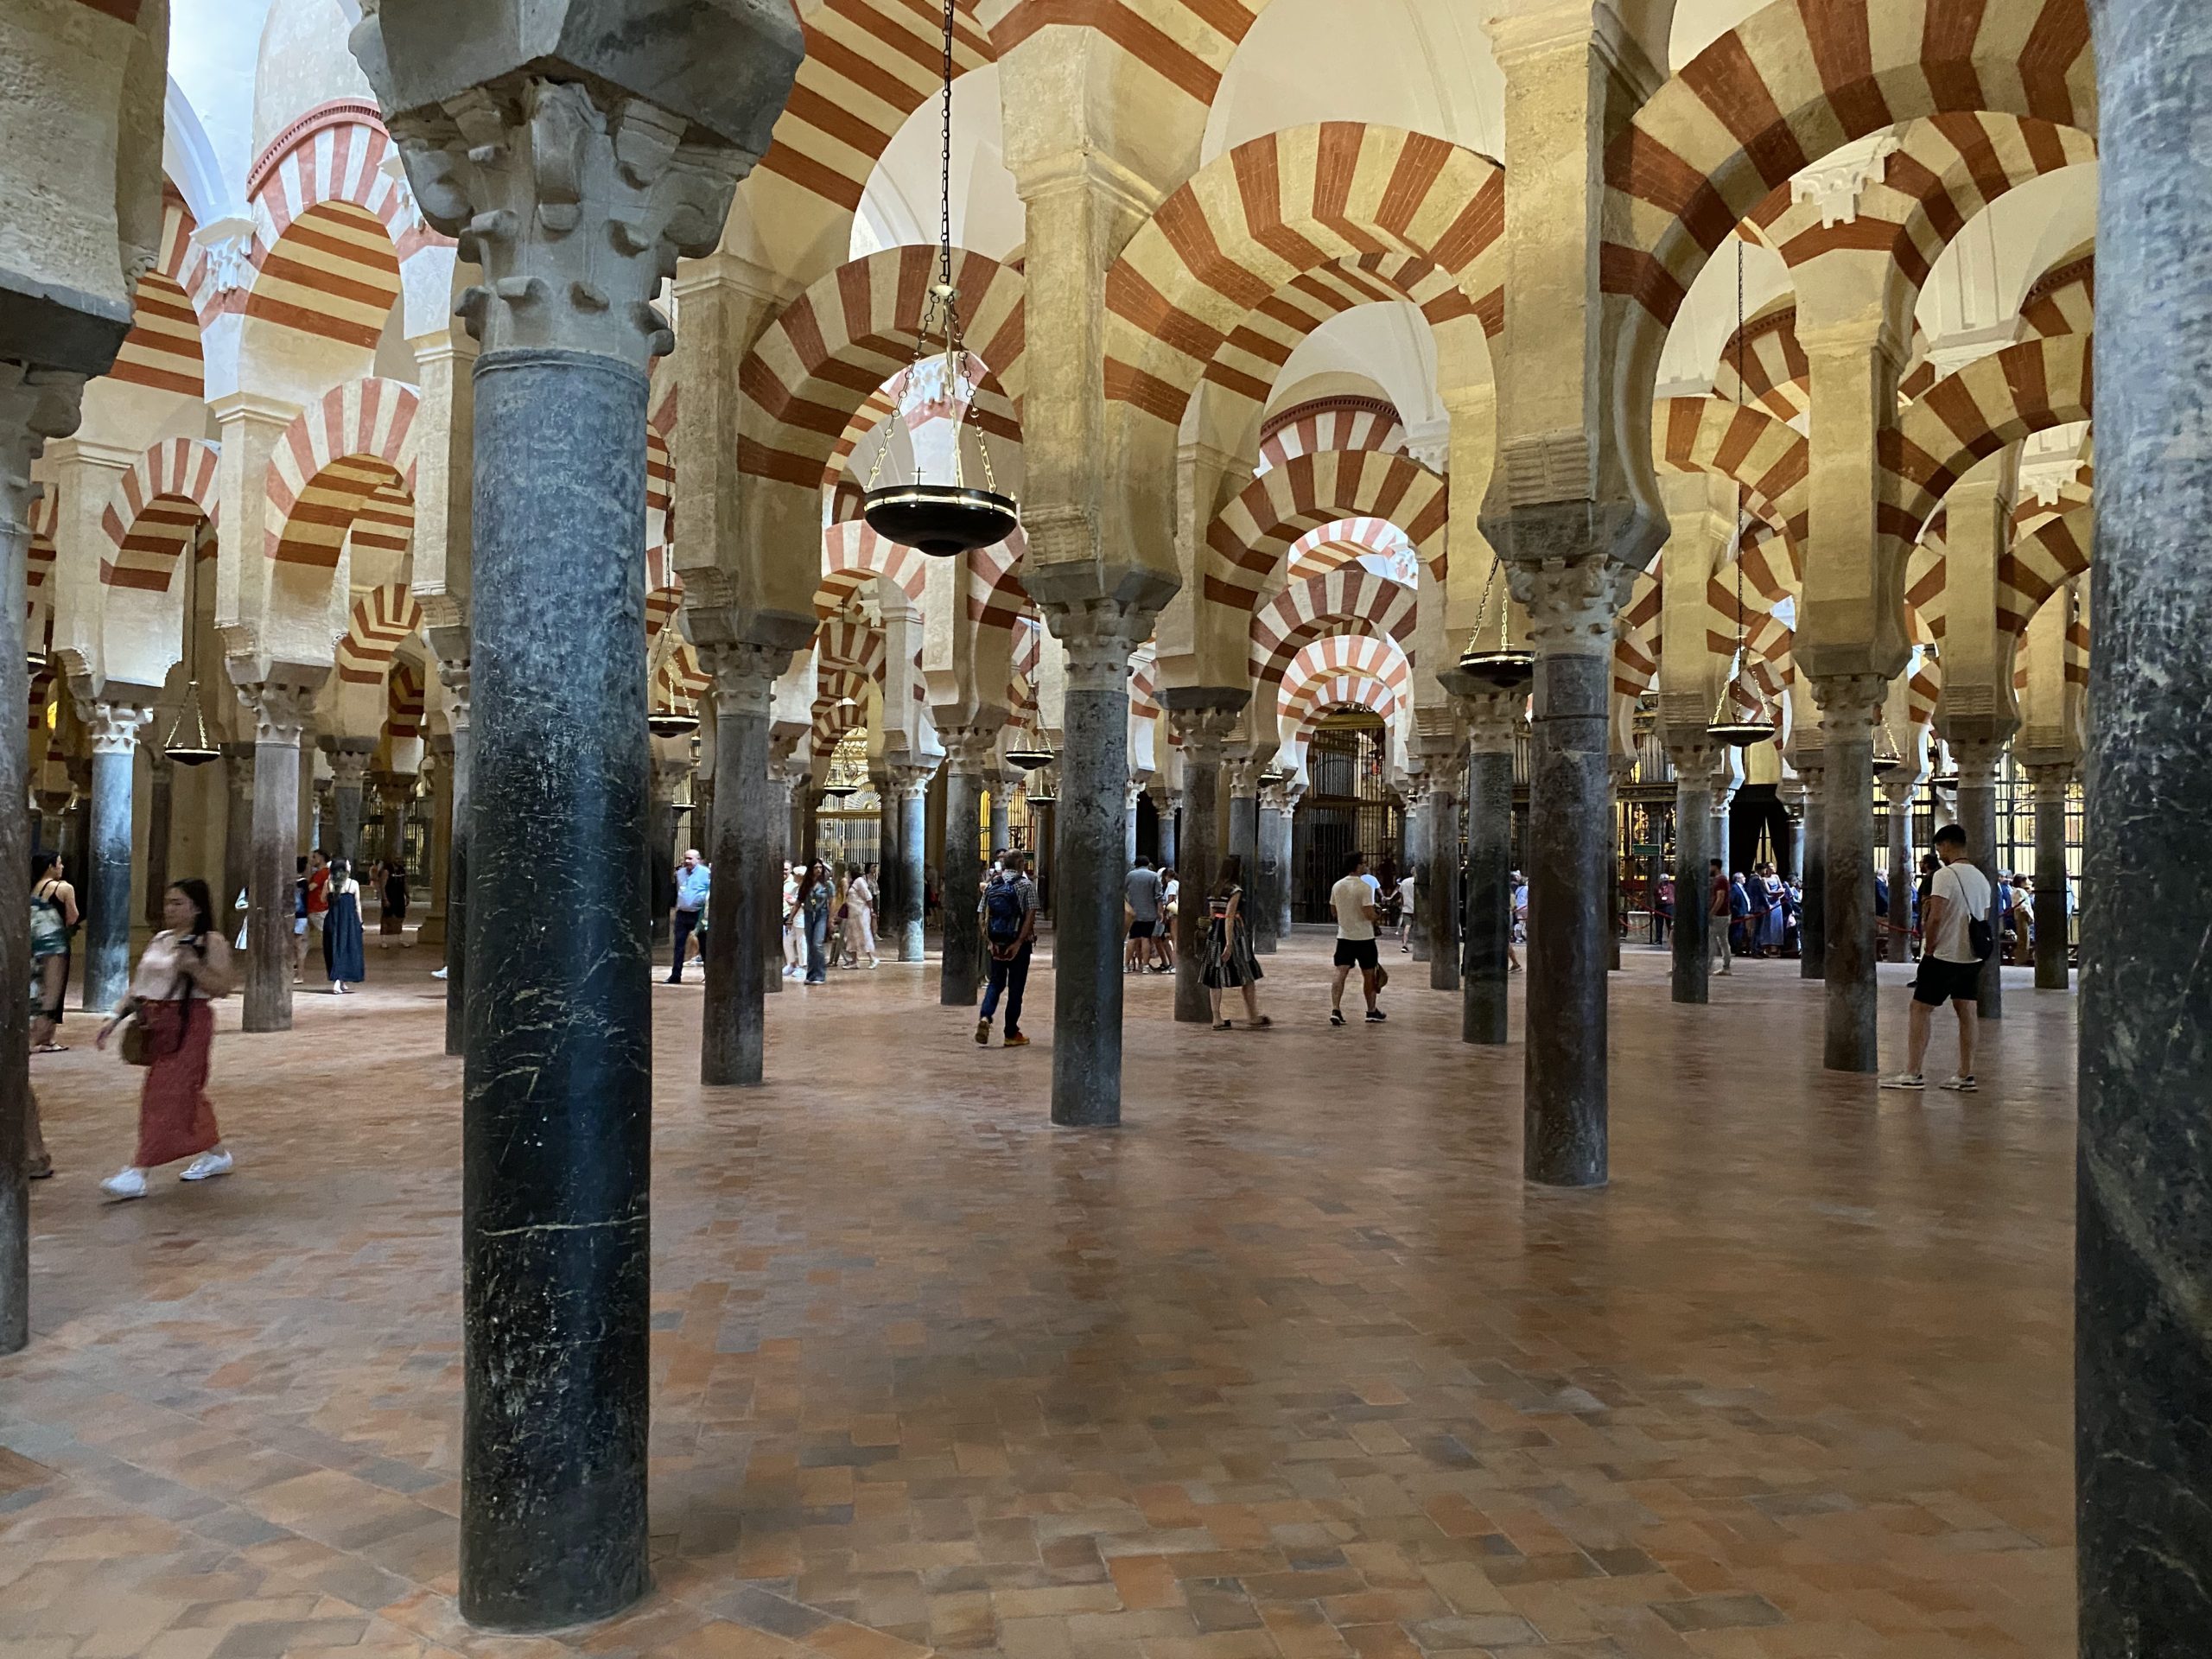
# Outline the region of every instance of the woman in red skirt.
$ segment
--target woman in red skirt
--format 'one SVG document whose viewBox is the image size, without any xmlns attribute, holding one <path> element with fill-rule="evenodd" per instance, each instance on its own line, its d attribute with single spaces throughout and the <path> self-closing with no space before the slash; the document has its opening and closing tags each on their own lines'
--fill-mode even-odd
<svg viewBox="0 0 2212 1659">
<path fill-rule="evenodd" d="M 100 1184 L 110 1198 L 125 1199 L 145 1196 L 147 1170 L 179 1160 L 191 1159 L 180 1178 L 191 1182 L 231 1173 L 234 1160 L 225 1147 L 207 1094 L 213 1031 L 212 999 L 229 993 L 233 982 L 230 952 L 215 924 L 211 895 L 204 880 L 188 879 L 171 885 L 165 896 L 165 929 L 150 940 L 124 997 L 99 1033 L 96 1045 L 103 1048 L 124 1020 L 135 1017 L 144 1031 L 151 1061 L 145 1070 L 137 1150 L 131 1163 Z"/>
</svg>

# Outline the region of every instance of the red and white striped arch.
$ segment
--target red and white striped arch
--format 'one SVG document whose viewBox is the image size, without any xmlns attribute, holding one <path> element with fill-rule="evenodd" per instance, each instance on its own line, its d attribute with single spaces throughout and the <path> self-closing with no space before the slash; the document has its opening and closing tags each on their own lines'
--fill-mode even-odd
<svg viewBox="0 0 2212 1659">
<path fill-rule="evenodd" d="M 823 575 L 814 599 L 817 614 L 826 619 L 837 613 L 873 578 L 886 580 L 912 601 L 920 601 L 925 588 L 927 558 L 918 550 L 889 542 L 857 519 L 834 524 L 823 532 Z"/>
<path fill-rule="evenodd" d="M 1796 307 L 1789 302 L 1751 319 L 1723 346 L 1714 376 L 1714 389 L 1719 398 L 1756 407 L 1779 421 L 1790 422 L 1808 412 L 1810 397 L 1809 364 L 1796 332 Z"/>
<path fill-rule="evenodd" d="M 1387 453 L 1404 453 L 1404 429 L 1396 408 L 1382 399 L 1345 396 L 1306 402 L 1270 418 L 1264 423 L 1256 474 L 1299 456 L 1327 451 L 1373 450 Z"/>
<path fill-rule="evenodd" d="M 966 612 L 971 625 L 1009 629 L 1029 608 L 1029 599 L 1018 575 L 1027 555 L 1026 535 L 1018 528 L 1003 542 L 969 555 Z"/>
<path fill-rule="evenodd" d="M 1660 401 L 1654 409 L 1654 459 L 1664 468 L 1711 472 L 1744 486 L 1748 506 L 1796 543 L 1804 541 L 1809 513 L 1809 447 L 1804 436 L 1759 409 L 1720 398 L 1676 397 Z"/>
<path fill-rule="evenodd" d="M 1163 711 L 1159 701 L 1156 658 L 1147 656 L 1132 663 L 1129 678 L 1130 719 L 1136 723 L 1159 719 Z"/>
<path fill-rule="evenodd" d="M 1255 479 L 1217 518 L 1208 531 L 1203 588 L 1206 599 L 1248 610 L 1254 609 L 1294 543 L 1311 531 L 1350 518 L 1384 518 L 1402 531 L 1434 575 L 1444 576 L 1449 502 L 1446 481 L 1408 456 L 1361 449 L 1297 456 Z"/>
<path fill-rule="evenodd" d="M 1941 696 L 1942 674 L 1940 660 L 1934 652 L 1922 652 L 1910 674 L 1907 686 L 1907 716 L 1909 723 L 1915 728 L 1925 727 L 1931 721 Z"/>
<path fill-rule="evenodd" d="M 1299 650 L 1315 638 L 1334 632 L 1371 632 L 1403 641 L 1412 632 L 1417 604 L 1416 589 L 1373 575 L 1358 566 L 1348 566 L 1286 588 L 1255 613 L 1250 631 L 1249 669 L 1253 679 L 1262 687 L 1274 687 Z"/>
<path fill-rule="evenodd" d="M 216 524 L 220 512 L 216 479 L 220 458 L 218 445 L 207 440 L 178 438 L 152 447 L 126 469 L 101 518 L 108 545 L 101 561 L 100 579 L 106 585 L 159 592 L 169 589 L 181 555 L 192 542 L 201 524 Z"/>
<path fill-rule="evenodd" d="M 387 709 L 385 731 L 391 739 L 403 742 L 420 737 L 423 733 L 425 712 L 425 680 L 421 668 L 412 661 L 400 660 L 392 663 L 387 687 Z"/>
<path fill-rule="evenodd" d="M 650 569 L 657 557 L 665 563 L 666 550 L 672 542 L 675 471 L 667 435 L 649 424 L 646 434 L 646 485 L 645 548 Z"/>
<path fill-rule="evenodd" d="M 2023 323 L 2033 335 L 2047 338 L 2094 332 L 2094 252 L 2071 258 L 2053 269 L 2033 284 L 2019 308 Z"/>
<path fill-rule="evenodd" d="M 1150 81 L 1156 77 L 1201 106 L 1212 105 L 1232 54 L 1268 0 L 975 0 L 970 9 L 1001 56 L 1042 28 L 1056 25 L 1093 29 Z"/>
<path fill-rule="evenodd" d="M 196 226 L 188 210 L 179 198 L 165 192 L 162 244 L 154 267 L 142 276 L 133 296 L 132 327 L 120 347 L 109 377 L 118 381 L 198 398 L 204 393 L 200 304 L 194 296 L 207 283 L 207 256 L 189 241 Z"/>
<path fill-rule="evenodd" d="M 2018 536 L 1999 563 L 1998 586 L 1998 621 L 2000 628 L 2016 633 L 2024 631 L 2036 611 L 2061 587 L 2089 569 L 2094 550 L 2094 511 L 2085 505 L 2062 517 L 2049 518 L 2031 531 Z"/>
<path fill-rule="evenodd" d="M 840 617 L 825 620 L 818 628 L 817 637 L 818 673 L 842 670 L 881 684 L 884 679 L 887 661 L 887 637 L 881 629 L 849 617 Z"/>
<path fill-rule="evenodd" d="M 1405 704 L 1403 693 L 1376 677 L 1354 673 L 1345 673 L 1310 681 L 1295 698 L 1284 698 L 1279 708 L 1279 724 L 1287 741 L 1294 747 L 1303 742 L 1306 728 L 1317 719 L 1338 708 L 1353 707 L 1370 710 L 1387 721 L 1395 719 Z"/>
<path fill-rule="evenodd" d="M 1354 677 L 1374 680 L 1400 699 L 1408 695 L 1412 685 L 1412 664 L 1403 647 L 1389 635 L 1332 635 L 1311 641 L 1298 651 L 1285 669 L 1278 694 L 1278 705 L 1287 720 L 1296 703 L 1313 704 L 1308 688 L 1342 677 Z"/>
<path fill-rule="evenodd" d="M 1614 689 L 1617 694 L 1636 699 L 1649 691 L 1656 682 L 1661 653 L 1661 629 L 1664 594 L 1663 559 L 1637 575 L 1617 624 L 1613 657 Z"/>
<path fill-rule="evenodd" d="M 1290 545 L 1286 556 L 1287 579 L 1294 582 L 1317 575 L 1370 555 L 1408 565 L 1401 578 L 1410 578 L 1419 555 L 1411 540 L 1390 520 L 1370 518 L 1357 518 L 1337 521 L 1309 532 Z"/>
<path fill-rule="evenodd" d="M 411 431 L 418 401 L 412 389 L 394 381 L 367 378 L 334 387 L 317 404 L 302 412 L 281 435 L 271 454 L 267 486 L 273 525 L 268 532 L 268 555 L 277 563 L 334 569 L 346 534 L 378 492 L 397 485 L 411 499 L 415 485 Z"/>
<path fill-rule="evenodd" d="M 1939 510 L 1909 552 L 1906 564 L 1904 600 L 1912 644 L 1939 644 L 1947 628 L 1948 514 Z"/>
<path fill-rule="evenodd" d="M 399 646 L 421 626 L 422 608 L 404 584 L 394 582 L 371 588 L 354 595 L 346 633 L 340 640 L 336 653 L 337 671 L 341 683 L 372 685 L 382 680 L 392 664 Z"/>
</svg>

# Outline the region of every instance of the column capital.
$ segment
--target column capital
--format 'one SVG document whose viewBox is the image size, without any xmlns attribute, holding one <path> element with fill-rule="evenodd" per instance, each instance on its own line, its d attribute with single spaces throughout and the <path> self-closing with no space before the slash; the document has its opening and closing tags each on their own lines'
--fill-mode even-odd
<svg viewBox="0 0 2212 1659">
<path fill-rule="evenodd" d="M 1261 810 L 1280 813 L 1292 810 L 1295 798 L 1287 781 L 1262 785 L 1258 796 Z"/>
<path fill-rule="evenodd" d="M 652 764 L 651 790 L 656 802 L 664 804 L 672 802 L 677 787 L 692 769 L 689 758 L 674 758 L 655 756 Z"/>
<path fill-rule="evenodd" d="M 721 641 L 695 646 L 701 666 L 714 680 L 717 715 L 768 717 L 772 708 L 775 680 L 787 670 L 792 652 L 785 648 L 745 641 Z"/>
<path fill-rule="evenodd" d="M 65 437 L 78 428 L 86 376 L 71 372 L 27 367 L 16 363 L 0 363 L 0 524 L 12 532 L 27 523 L 35 486 L 29 469 L 49 440 Z"/>
<path fill-rule="evenodd" d="M 359 788 L 364 787 L 372 755 L 369 752 L 339 747 L 334 745 L 326 750 L 334 782 L 338 786 Z"/>
<path fill-rule="evenodd" d="M 1529 645 L 1540 654 L 1564 656 L 1607 655 L 1611 652 L 1618 613 L 1626 603 L 1637 572 L 1603 554 L 1587 554 L 1574 557 L 1510 562 L 1506 566 L 1511 594 L 1529 613 Z"/>
<path fill-rule="evenodd" d="M 928 785 L 938 769 L 937 761 L 919 762 L 906 761 L 890 764 L 886 768 L 889 792 L 901 802 L 918 801 L 925 796 Z"/>
<path fill-rule="evenodd" d="M 1039 603 L 1048 626 L 1064 647 L 1069 690 L 1096 691 L 1125 687 L 1130 671 L 1129 657 L 1151 632 L 1157 607 L 1096 594 Z"/>
<path fill-rule="evenodd" d="M 1258 792 L 1260 777 L 1266 765 L 1258 756 L 1247 752 L 1226 755 L 1225 761 L 1230 795 L 1233 798 L 1255 798 Z"/>
<path fill-rule="evenodd" d="M 1511 753 L 1524 721 L 1526 693 L 1517 692 L 1464 697 L 1459 700 L 1466 727 L 1469 750 L 1477 753 Z"/>
<path fill-rule="evenodd" d="M 1910 805 L 1916 795 L 1919 786 L 1916 779 L 1884 782 L 1881 785 L 1885 797 L 1893 809 L 1902 809 Z"/>
<path fill-rule="evenodd" d="M 952 775 L 995 777 L 997 771 L 996 745 L 1001 728 L 995 723 L 977 723 L 974 725 L 940 727 L 937 734 L 946 752 L 945 767 Z"/>
<path fill-rule="evenodd" d="M 1147 779 L 1141 775 L 1130 779 L 1125 792 L 1125 810 L 1133 811 L 1147 791 Z"/>
<path fill-rule="evenodd" d="M 130 754 L 136 750 L 142 733 L 150 722 L 155 710 L 150 703 L 99 696 L 79 704 L 79 718 L 84 727 L 90 751 L 94 754 Z"/>
<path fill-rule="evenodd" d="M 2055 804 L 2063 805 L 2066 803 L 2075 770 L 2071 762 L 2031 764 L 2025 767 L 2032 786 L 2034 804 L 2038 806 Z"/>
<path fill-rule="evenodd" d="M 1250 693 L 1234 688 L 1167 688 L 1160 696 L 1168 715 L 1171 733 L 1184 749 L 1186 762 L 1217 767 L 1222 763 L 1224 745 L 1238 723 Z"/>
<path fill-rule="evenodd" d="M 1948 741 L 1948 746 L 1958 769 L 1962 787 L 1969 785 L 1986 786 L 1993 784 L 1998 768 L 2006 745 L 2004 740 L 1961 738 Z"/>
<path fill-rule="evenodd" d="M 1877 674 L 1847 674 L 1818 677 L 1812 681 L 1813 694 L 1821 714 L 1823 734 L 1839 737 L 1860 737 L 1871 741 L 1873 729 L 1880 720 L 1888 697 L 1889 678 Z M 1808 757 L 1798 768 L 1804 771 L 1810 764 Z"/>
<path fill-rule="evenodd" d="M 1666 751 L 1670 763 L 1679 778 L 1697 780 L 1709 785 L 1716 765 L 1721 757 L 1721 746 L 1707 741 L 1668 742 Z"/>
<path fill-rule="evenodd" d="M 249 656 L 227 657 L 226 665 L 241 703 L 256 719 L 256 741 L 298 746 L 312 717 L 315 702 L 331 671 L 328 667 L 274 662 L 263 665 Z"/>
</svg>

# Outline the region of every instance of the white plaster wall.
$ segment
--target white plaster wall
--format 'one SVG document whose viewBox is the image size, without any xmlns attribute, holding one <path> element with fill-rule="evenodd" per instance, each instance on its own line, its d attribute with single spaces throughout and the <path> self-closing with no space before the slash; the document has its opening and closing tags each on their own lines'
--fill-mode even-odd
<svg viewBox="0 0 2212 1659">
<path fill-rule="evenodd" d="M 273 0 L 261 35 L 252 102 L 251 151 L 257 156 L 297 115 L 337 98 L 373 99 L 373 93 L 346 46 L 350 26 L 337 0 Z"/>
<path fill-rule="evenodd" d="M 1419 308 L 1402 300 L 1357 307 L 1333 317 L 1300 343 L 1278 376 L 1268 404 L 1269 413 L 1310 396 L 1303 383 L 1330 374 L 1359 375 L 1382 387 L 1408 427 L 1446 417 L 1437 391 L 1437 359 L 1433 337 Z"/>
<path fill-rule="evenodd" d="M 271 0 L 172 0 L 168 69 L 172 84 L 192 111 L 225 194 L 216 208 L 244 201 L 244 181 L 257 150 L 254 133 L 256 68 Z M 177 178 L 201 224 L 221 214 L 204 207 L 183 177 Z"/>
<path fill-rule="evenodd" d="M 952 237 L 956 245 L 1002 260 L 1021 245 L 1025 234 L 1025 213 L 1005 161 L 998 67 L 988 64 L 956 79 L 953 90 Z M 898 245 L 935 244 L 938 238 L 941 102 L 932 96 L 907 118 L 874 169 L 852 228 L 850 255 L 855 259 Z"/>
</svg>

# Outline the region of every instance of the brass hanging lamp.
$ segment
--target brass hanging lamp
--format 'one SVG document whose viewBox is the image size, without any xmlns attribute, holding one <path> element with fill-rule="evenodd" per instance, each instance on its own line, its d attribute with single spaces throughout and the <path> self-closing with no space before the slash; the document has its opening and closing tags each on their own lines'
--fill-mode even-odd
<svg viewBox="0 0 2212 1659">
<path fill-rule="evenodd" d="M 1872 774 L 1878 778 L 1892 774 L 1904 767 L 1905 760 L 1891 734 L 1888 721 L 1885 715 L 1878 723 L 1876 737 L 1871 763 Z"/>
<path fill-rule="evenodd" d="M 196 675 L 196 644 L 197 625 L 196 589 L 197 547 L 188 542 L 182 552 L 187 563 L 185 645 L 188 674 L 187 696 L 162 746 L 162 753 L 171 762 L 195 767 L 219 758 L 220 751 L 210 739 Z"/>
<path fill-rule="evenodd" d="M 925 477 L 918 461 L 912 483 L 876 485 L 890 446 L 887 442 L 878 450 L 861 508 L 868 527 L 888 541 L 938 556 L 950 556 L 1003 542 L 1020 524 L 1015 499 L 997 491 L 987 446 L 979 427 L 975 435 L 984 480 L 980 489 L 967 483 L 962 452 L 960 430 L 973 420 L 975 398 L 971 395 L 957 419 L 950 445 L 950 480 L 933 481 Z M 943 17 L 940 236 L 938 277 L 930 289 L 917 333 L 915 361 L 906 373 L 910 377 L 936 357 L 940 360 L 948 396 L 957 391 L 966 373 L 968 360 L 959 308 L 960 293 L 953 279 L 950 208 L 955 0 L 944 0 Z"/>
<path fill-rule="evenodd" d="M 1534 679 L 1535 657 L 1531 651 L 1512 645 L 1510 638 L 1510 594 L 1500 595 L 1497 641 L 1494 647 L 1485 649 L 1481 643 L 1491 601 L 1503 583 L 1503 563 L 1494 562 L 1480 601 L 1477 620 L 1467 647 L 1457 663 L 1459 674 L 1495 692 L 1508 693 L 1525 688 Z"/>
<path fill-rule="evenodd" d="M 647 716 L 648 729 L 655 737 L 665 739 L 689 735 L 697 731 L 700 722 L 695 700 L 687 696 L 676 683 L 673 674 L 668 671 L 674 657 L 675 625 L 672 619 L 664 625 L 655 643 L 650 679 L 658 682 L 666 674 L 669 683 L 665 701 L 656 700 Z"/>
<path fill-rule="evenodd" d="M 1707 729 L 1708 737 L 1726 746 L 1745 749 L 1778 736 L 1779 721 L 1754 678 L 1749 674 L 1744 601 L 1744 546 L 1748 520 L 1744 506 L 1742 484 L 1736 482 L 1736 518 L 1732 546 L 1736 568 L 1735 643 L 1728 675 L 1722 686 Z M 1734 340 L 1738 392 L 1744 386 L 1744 243 L 1739 234 L 1737 239 L 1737 329 Z M 1754 710 L 1750 717 L 1738 718 L 1735 711 L 1739 696 Z"/>
</svg>

